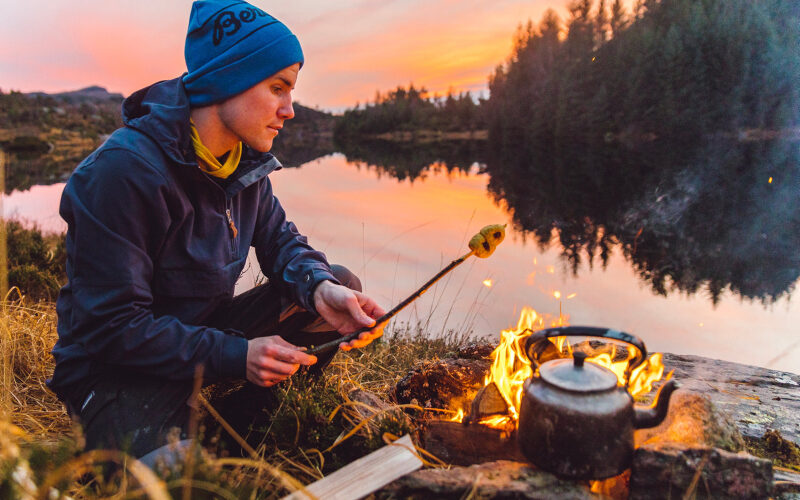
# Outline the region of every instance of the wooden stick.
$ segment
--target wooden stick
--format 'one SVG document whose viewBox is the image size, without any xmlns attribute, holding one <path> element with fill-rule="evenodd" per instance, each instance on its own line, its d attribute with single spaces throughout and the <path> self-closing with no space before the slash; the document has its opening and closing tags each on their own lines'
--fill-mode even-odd
<svg viewBox="0 0 800 500">
<path fill-rule="evenodd" d="M 367 332 L 375 328 L 375 326 L 387 322 L 394 316 L 404 308 L 419 297 L 441 278 L 475 253 L 471 250 L 470 252 L 453 261 L 443 269 L 416 291 L 376 321 L 375 325 L 368 327 L 364 327 L 350 334 L 344 336 L 339 339 L 317 346 L 312 346 L 306 353 L 313 355 L 318 355 L 329 351 L 336 348 L 342 343 L 349 342 L 358 338 L 360 334 Z"/>
</svg>

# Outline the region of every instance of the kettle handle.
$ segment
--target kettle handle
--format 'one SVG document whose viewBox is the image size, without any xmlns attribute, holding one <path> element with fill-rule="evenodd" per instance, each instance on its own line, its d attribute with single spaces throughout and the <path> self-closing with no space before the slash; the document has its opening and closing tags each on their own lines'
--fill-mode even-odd
<svg viewBox="0 0 800 500">
<path fill-rule="evenodd" d="M 630 359 L 624 373 L 627 386 L 632 371 L 647 359 L 647 351 L 643 341 L 636 336 L 617 330 L 596 327 L 570 326 L 551 328 L 537 331 L 527 338 L 525 351 L 533 366 L 534 373 L 539 366 L 538 359 L 547 346 L 546 340 L 553 337 L 566 336 L 585 336 L 598 337 L 621 341 L 633 345 L 637 350 L 637 355 Z"/>
</svg>

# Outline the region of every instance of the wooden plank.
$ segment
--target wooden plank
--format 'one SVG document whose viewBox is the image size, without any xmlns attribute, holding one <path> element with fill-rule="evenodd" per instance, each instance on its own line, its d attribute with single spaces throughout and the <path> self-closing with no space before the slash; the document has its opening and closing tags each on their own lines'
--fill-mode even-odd
<svg viewBox="0 0 800 500">
<path fill-rule="evenodd" d="M 297 491 L 287 496 L 282 500 L 303 500 L 315 498 L 329 500 L 354 500 L 364 497 L 392 481 L 401 477 L 422 467 L 423 463 L 417 455 L 413 453 L 414 445 L 409 435 L 405 435 L 393 443 L 383 447 L 353 462 L 331 474 L 307 486 L 306 493 L 302 491 Z"/>
</svg>

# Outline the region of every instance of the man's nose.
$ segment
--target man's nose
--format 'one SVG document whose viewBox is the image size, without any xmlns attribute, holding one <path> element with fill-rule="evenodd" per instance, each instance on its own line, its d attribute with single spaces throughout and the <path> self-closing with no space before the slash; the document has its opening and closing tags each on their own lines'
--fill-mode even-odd
<svg viewBox="0 0 800 500">
<path fill-rule="evenodd" d="M 287 120 L 292 119 L 295 115 L 292 103 L 292 99 L 288 98 L 282 104 L 278 111 L 279 115 L 282 119 Z"/>
</svg>

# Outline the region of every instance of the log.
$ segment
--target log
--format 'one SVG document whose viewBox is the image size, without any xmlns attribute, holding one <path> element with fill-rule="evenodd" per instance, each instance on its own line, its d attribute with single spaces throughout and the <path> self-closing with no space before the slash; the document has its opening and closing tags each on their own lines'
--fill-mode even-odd
<svg viewBox="0 0 800 500">
<path fill-rule="evenodd" d="M 421 436 L 421 444 L 424 449 L 448 464 L 463 465 L 470 465 L 499 460 L 507 460 L 525 462 L 525 458 L 520 451 L 517 445 L 515 432 L 508 432 L 477 424 L 466 425 L 461 423 L 441 420 L 429 420 L 423 424 L 420 432 Z"/>
<path fill-rule="evenodd" d="M 414 445 L 409 435 L 405 435 L 396 441 L 357 460 L 318 481 L 307 486 L 304 491 L 297 491 L 287 496 L 282 500 L 309 500 L 318 498 L 328 500 L 355 500 L 370 494 L 376 490 L 401 477 L 422 467 L 423 463 L 417 455 L 413 453 Z"/>
<path fill-rule="evenodd" d="M 478 391 L 470 407 L 469 421 L 476 422 L 485 417 L 497 415 L 505 415 L 509 413 L 509 407 L 499 390 L 497 386 L 494 382 L 490 382 Z"/>
</svg>

